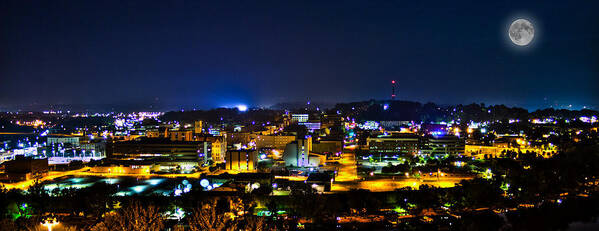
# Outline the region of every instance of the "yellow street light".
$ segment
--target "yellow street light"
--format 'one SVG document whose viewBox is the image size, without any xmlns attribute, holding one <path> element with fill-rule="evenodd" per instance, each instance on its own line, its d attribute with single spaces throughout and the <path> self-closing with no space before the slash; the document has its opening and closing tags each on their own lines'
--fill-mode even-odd
<svg viewBox="0 0 599 231">
<path fill-rule="evenodd" d="M 59 223 L 56 218 L 48 218 L 43 222 L 45 223 L 40 223 L 43 225 L 41 226 L 46 226 L 48 230 L 48 231 L 52 231 L 52 227 L 59 224 Z"/>
</svg>

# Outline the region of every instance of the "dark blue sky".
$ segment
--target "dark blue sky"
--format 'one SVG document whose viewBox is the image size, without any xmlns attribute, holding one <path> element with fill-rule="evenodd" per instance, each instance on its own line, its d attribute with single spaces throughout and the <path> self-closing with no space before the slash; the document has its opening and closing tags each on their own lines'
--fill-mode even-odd
<svg viewBox="0 0 599 231">
<path fill-rule="evenodd" d="M 338 1 L 326 3 L 322 1 L 205 1 L 16 1 L 0 2 L 0 104 L 124 104 L 193 105 L 200 107 L 212 107 L 242 103 L 257 105 L 306 100 L 331 102 L 389 98 L 390 90 L 389 81 L 395 78 L 399 83 L 398 98 L 423 102 L 504 104 L 534 108 L 552 104 L 582 106 L 599 105 L 599 1 L 438 1 Z M 528 18 L 536 28 L 535 38 L 529 47 L 519 48 L 509 42 L 507 29 L 511 21 L 517 18 Z"/>
</svg>

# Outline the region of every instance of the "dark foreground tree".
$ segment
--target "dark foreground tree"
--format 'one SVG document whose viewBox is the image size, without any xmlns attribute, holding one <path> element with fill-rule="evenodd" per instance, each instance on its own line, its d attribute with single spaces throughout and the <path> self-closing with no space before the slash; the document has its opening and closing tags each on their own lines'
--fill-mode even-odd
<svg viewBox="0 0 599 231">
<path fill-rule="evenodd" d="M 218 206 L 218 200 L 214 199 L 201 205 L 201 207 L 193 210 L 191 214 L 188 218 L 189 230 L 194 231 L 202 231 L 206 230 L 217 231 L 229 231 L 236 230 L 237 222 L 234 218 L 234 214 L 230 212 L 226 211 L 222 211 Z"/>
<path fill-rule="evenodd" d="M 159 211 L 158 207 L 152 205 L 146 206 L 141 205 L 139 202 L 134 201 L 128 206 L 119 211 L 106 214 L 103 221 L 94 226 L 91 230 L 94 231 L 127 230 L 146 231 L 159 231 L 164 227 L 163 218 Z"/>
</svg>

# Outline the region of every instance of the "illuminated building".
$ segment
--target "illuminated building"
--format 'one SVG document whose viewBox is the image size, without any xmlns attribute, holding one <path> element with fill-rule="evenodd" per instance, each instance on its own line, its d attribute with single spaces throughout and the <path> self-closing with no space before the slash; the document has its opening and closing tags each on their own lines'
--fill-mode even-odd
<svg viewBox="0 0 599 231">
<path fill-rule="evenodd" d="M 0 174 L 0 180 L 11 181 L 20 181 L 33 179 L 37 177 L 46 176 L 48 173 L 48 159 L 34 159 L 30 157 L 19 156 L 15 156 L 15 160 L 4 162 L 5 170 L 4 174 Z"/>
<path fill-rule="evenodd" d="M 285 165 L 289 166 L 302 167 L 314 167 L 319 165 L 322 158 L 316 155 L 311 155 L 312 149 L 312 137 L 309 136 L 305 138 L 299 139 L 289 144 L 287 144 L 285 150 L 283 154 L 283 160 L 285 161 Z"/>
<path fill-rule="evenodd" d="M 433 156 L 454 155 L 463 155 L 465 152 L 465 140 L 453 135 L 433 135 L 426 138 L 426 142 L 422 149 L 422 153 L 427 154 Z"/>
<path fill-rule="evenodd" d="M 301 123 L 308 122 L 309 116 L 308 114 L 292 114 L 291 118 L 291 122 L 294 123 Z"/>
<path fill-rule="evenodd" d="M 412 156 L 418 153 L 419 149 L 419 141 L 420 137 L 413 133 L 394 133 L 390 135 L 382 135 L 375 137 L 367 137 L 367 145 L 369 149 L 370 153 L 389 154 L 399 154 L 407 156 Z"/>
<path fill-rule="evenodd" d="M 314 132 L 314 130 L 317 130 L 321 128 L 321 123 L 319 122 L 300 122 L 297 124 L 306 126 L 307 130 L 311 132 Z"/>
<path fill-rule="evenodd" d="M 378 122 L 374 121 L 366 121 L 362 124 L 358 124 L 357 126 L 361 129 L 366 130 L 379 130 L 380 126 Z"/>
<path fill-rule="evenodd" d="M 227 170 L 248 171 L 255 170 L 258 160 L 258 152 L 255 150 L 230 150 L 226 152 L 225 163 Z"/>
<path fill-rule="evenodd" d="M 380 121 L 380 126 L 385 129 L 388 130 L 399 130 L 399 128 L 404 127 L 408 127 L 412 125 L 412 122 L 408 121 Z"/>
<path fill-rule="evenodd" d="M 227 133 L 226 135 L 229 145 L 236 144 L 240 144 L 245 145 L 249 143 L 253 140 L 257 138 L 258 134 L 251 133 L 247 132 L 235 132 L 233 133 Z"/>
<path fill-rule="evenodd" d="M 113 160 L 163 160 L 165 159 L 175 161 L 188 161 L 197 162 L 205 160 L 207 156 L 211 153 L 211 142 L 187 141 L 173 141 L 161 138 L 147 138 L 138 140 L 130 141 L 114 142 L 107 144 L 107 158 Z"/>
<path fill-rule="evenodd" d="M 227 145 L 226 136 L 222 136 L 202 135 L 197 135 L 195 136 L 194 137 L 194 141 L 198 141 L 208 143 L 210 143 L 211 149 L 211 153 L 210 151 L 209 156 L 215 163 L 220 163 L 225 161 L 225 156 L 227 149 Z"/>
<path fill-rule="evenodd" d="M 43 127 L 46 123 L 43 121 L 37 120 L 33 120 L 35 121 L 27 121 L 23 122 L 19 121 L 16 121 L 15 124 L 23 126 L 32 126 L 37 128 L 37 127 L 41 126 Z"/>
<path fill-rule="evenodd" d="M 426 123 L 420 125 L 420 130 L 425 133 L 428 134 L 447 134 L 449 131 L 447 124 L 439 123 L 441 124 L 426 124 Z"/>
<path fill-rule="evenodd" d="M 509 148 L 509 147 L 501 145 L 502 146 L 495 146 L 473 145 L 465 145 L 465 155 L 478 159 L 493 158 L 499 158 L 504 157 L 505 152 L 527 153 L 528 152 L 532 153 L 536 153 L 544 157 L 544 158 L 548 158 L 557 153 L 557 146 L 551 145 L 544 146 L 540 147 L 525 147 L 527 148 L 513 147 Z"/>
<path fill-rule="evenodd" d="M 150 172 L 150 166 L 148 165 L 130 165 L 126 166 L 124 165 L 120 165 L 116 166 L 112 165 L 110 166 L 95 166 L 90 168 L 90 172 L 97 173 L 119 174 L 149 174 Z"/>
<path fill-rule="evenodd" d="M 255 142 L 256 140 L 256 147 L 259 148 L 268 148 L 279 149 L 283 149 L 287 146 L 286 145 L 296 140 L 296 136 L 274 135 L 261 135 L 256 137 Z"/>
<path fill-rule="evenodd" d="M 194 124 L 194 132 L 195 134 L 199 134 L 203 133 L 203 121 L 195 121 Z"/>
<path fill-rule="evenodd" d="M 526 142 L 526 138 L 523 136 L 511 134 L 507 134 L 509 135 L 499 135 L 497 136 L 499 137 L 494 140 L 493 146 L 501 148 L 520 148 L 518 147 L 524 148 L 528 146 L 528 143 Z"/>
<path fill-rule="evenodd" d="M 49 145 L 62 144 L 66 144 L 79 145 L 80 137 L 68 136 L 50 136 L 48 137 L 47 138 L 47 142 Z"/>
<path fill-rule="evenodd" d="M 223 134 L 226 132 L 221 132 L 220 129 L 214 128 L 209 128 L 208 130 L 208 134 L 215 135 L 221 135 L 226 136 L 226 134 Z"/>
<path fill-rule="evenodd" d="M 87 153 L 93 154 L 98 157 L 103 157 L 106 151 L 106 142 L 103 140 L 88 140 L 88 141 L 80 143 L 80 146 L 81 150 L 85 150 L 86 154 Z"/>
<path fill-rule="evenodd" d="M 312 151 L 316 153 L 329 153 L 333 154 L 340 153 L 342 152 L 343 144 L 344 143 L 340 140 L 320 140 L 312 143 Z"/>
<path fill-rule="evenodd" d="M 344 120 L 343 116 L 336 114 L 325 114 L 322 119 L 321 124 L 322 127 L 326 127 L 341 126 Z"/>
<path fill-rule="evenodd" d="M 168 133 L 168 128 L 164 127 L 158 127 L 160 128 L 147 129 L 145 133 L 147 138 L 166 138 Z"/>
<path fill-rule="evenodd" d="M 187 130 L 172 130 L 168 132 L 168 135 L 171 141 L 192 141 L 193 139 L 193 131 Z"/>
</svg>

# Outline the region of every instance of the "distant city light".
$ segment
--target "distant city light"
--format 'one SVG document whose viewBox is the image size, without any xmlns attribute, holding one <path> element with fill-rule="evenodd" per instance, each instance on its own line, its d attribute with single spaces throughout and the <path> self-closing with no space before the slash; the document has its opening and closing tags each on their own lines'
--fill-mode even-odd
<svg viewBox="0 0 599 231">
<path fill-rule="evenodd" d="M 47 227 L 48 230 L 51 231 L 53 226 L 55 226 L 59 224 L 59 223 L 56 218 L 49 218 L 45 220 L 43 224 L 42 222 L 41 225 Z"/>
<path fill-rule="evenodd" d="M 237 105 L 236 108 L 240 111 L 245 112 L 243 111 L 247 111 L 248 107 L 245 105 Z"/>
</svg>

